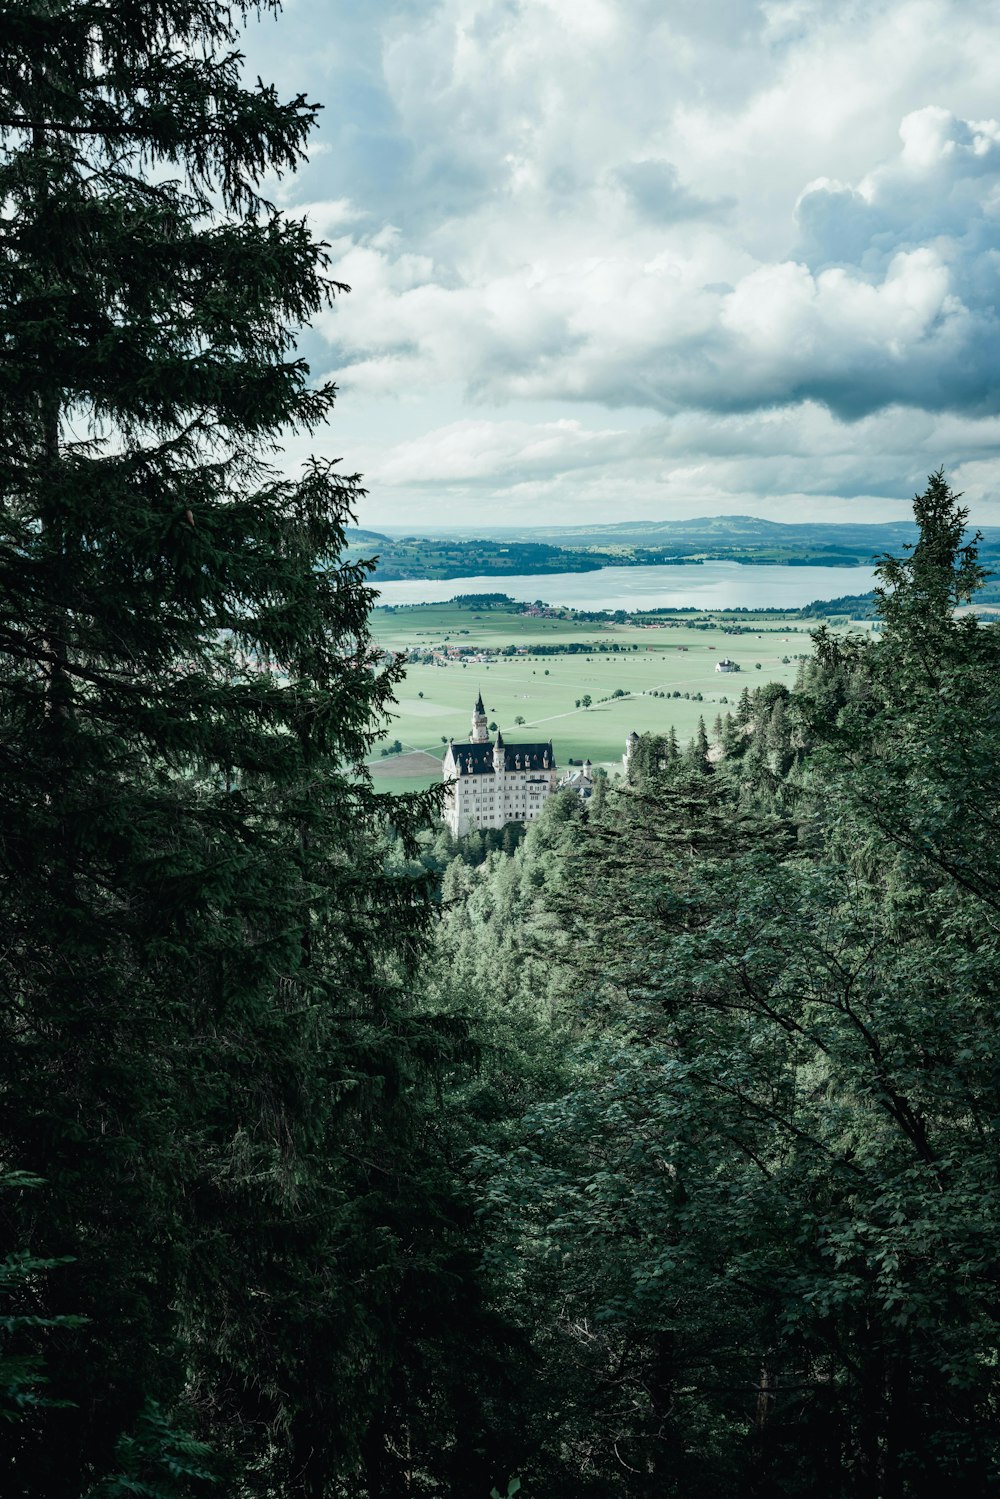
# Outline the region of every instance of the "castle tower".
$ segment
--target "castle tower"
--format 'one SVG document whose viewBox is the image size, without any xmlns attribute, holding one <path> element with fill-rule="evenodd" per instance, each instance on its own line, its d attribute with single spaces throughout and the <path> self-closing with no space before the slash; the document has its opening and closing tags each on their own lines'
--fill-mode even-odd
<svg viewBox="0 0 1000 1499">
<path fill-rule="evenodd" d="M 477 697 L 475 708 L 472 717 L 472 726 L 470 737 L 470 743 L 484 743 L 488 742 L 487 718 L 481 694 L 481 691 Z"/>
<path fill-rule="evenodd" d="M 499 775 L 504 771 L 505 758 L 505 750 L 502 732 L 498 729 L 496 742 L 494 747 L 493 754 L 494 772 Z"/>
<path fill-rule="evenodd" d="M 639 742 L 639 736 L 634 730 L 626 737 L 625 744 L 625 751 L 623 757 L 623 769 L 626 776 L 628 776 L 631 758 L 635 749 Z"/>
</svg>

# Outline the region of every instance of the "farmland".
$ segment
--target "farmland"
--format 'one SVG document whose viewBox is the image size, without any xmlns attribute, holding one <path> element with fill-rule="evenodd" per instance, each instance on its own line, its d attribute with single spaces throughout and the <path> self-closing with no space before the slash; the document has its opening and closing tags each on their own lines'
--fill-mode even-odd
<svg viewBox="0 0 1000 1499">
<path fill-rule="evenodd" d="M 377 748 L 370 764 L 380 790 L 410 790 L 437 782 L 440 774 L 425 756 L 441 759 L 448 738 L 466 739 L 475 695 L 481 690 L 488 716 L 511 740 L 553 739 L 558 764 L 565 768 L 569 758 L 588 759 L 613 771 L 620 767 L 625 736 L 631 730 L 665 732 L 673 725 L 681 741 L 691 738 L 702 715 L 710 731 L 715 717 L 733 706 L 743 687 L 774 681 L 793 684 L 800 656 L 811 651 L 810 621 L 771 615 L 675 615 L 654 625 L 539 616 L 447 604 L 372 611 L 372 631 L 380 646 L 410 654 L 406 678 L 398 690 L 398 703 L 382 743 L 398 740 L 405 753 L 383 757 Z M 738 675 L 715 672 L 716 663 L 725 656 L 741 665 Z M 447 654 L 460 649 L 481 658 L 466 661 Z"/>
</svg>

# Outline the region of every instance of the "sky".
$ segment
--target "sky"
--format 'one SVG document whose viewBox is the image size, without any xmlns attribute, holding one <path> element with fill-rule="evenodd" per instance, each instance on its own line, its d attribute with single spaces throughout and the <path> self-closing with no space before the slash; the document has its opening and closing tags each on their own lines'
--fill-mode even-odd
<svg viewBox="0 0 1000 1499">
<path fill-rule="evenodd" d="M 248 72 L 325 105 L 308 161 L 296 176 L 268 184 L 274 202 L 308 220 L 330 247 L 332 273 L 353 288 L 303 334 L 300 347 L 317 379 L 335 379 L 341 393 L 330 427 L 286 447 L 290 468 L 314 450 L 365 474 L 361 524 L 394 529 L 519 527 L 746 513 L 783 521 L 902 520 L 929 472 L 942 465 L 980 524 L 1000 524 L 1000 88 L 1000 9 L 990 0 L 289 0 L 279 18 L 253 23 L 244 38 Z"/>
</svg>

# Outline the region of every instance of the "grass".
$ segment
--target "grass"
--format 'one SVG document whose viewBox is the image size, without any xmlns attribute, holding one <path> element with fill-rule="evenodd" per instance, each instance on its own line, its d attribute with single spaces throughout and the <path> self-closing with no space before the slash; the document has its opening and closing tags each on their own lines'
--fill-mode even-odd
<svg viewBox="0 0 1000 1499">
<path fill-rule="evenodd" d="M 443 643 L 498 647 L 510 641 L 517 643 L 533 641 L 553 644 L 559 640 L 606 639 L 619 628 L 610 624 L 578 622 L 572 619 L 533 617 L 500 609 L 475 610 L 462 606 L 444 603 L 390 608 L 381 607 L 371 611 L 370 622 L 373 635 L 379 643 L 395 649 Z M 497 591 L 501 591 L 503 579 L 497 579 Z"/>
<path fill-rule="evenodd" d="M 580 641 L 600 646 L 614 643 L 629 648 L 622 652 L 509 656 L 487 663 L 409 664 L 386 740 L 400 739 L 406 751 L 420 750 L 439 758 L 445 753 L 442 739 L 468 740 L 474 698 L 481 689 L 489 721 L 497 723 L 509 741 L 553 740 L 557 765 L 566 769 L 569 758 L 588 759 L 613 771 L 620 768 L 626 735 L 632 730 L 666 733 L 672 725 L 682 743 L 691 738 L 702 715 L 710 732 L 716 715 L 733 708 L 742 690 L 771 681 L 793 684 L 798 664 L 794 657 L 811 650 L 808 626 L 797 620 L 768 618 L 736 617 L 747 632 L 737 636 L 723 633 L 721 616 L 698 616 L 716 623 L 713 629 L 697 629 L 691 620 L 664 629 L 535 618 L 502 612 L 474 611 L 447 604 L 372 612 L 373 634 L 381 644 L 397 649 L 455 644 L 492 647 Z M 379 790 L 415 789 L 439 778 L 424 760 L 376 756 L 371 763 Z M 727 656 L 741 664 L 740 674 L 717 674 L 716 661 Z M 652 693 L 702 693 L 703 700 Z M 576 705 L 588 693 L 594 702 L 588 710 Z M 616 688 L 628 695 L 613 699 Z"/>
</svg>

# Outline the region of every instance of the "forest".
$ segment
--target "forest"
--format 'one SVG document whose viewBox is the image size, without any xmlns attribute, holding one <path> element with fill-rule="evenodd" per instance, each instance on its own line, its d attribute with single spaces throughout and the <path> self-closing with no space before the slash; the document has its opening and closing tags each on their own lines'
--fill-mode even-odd
<svg viewBox="0 0 1000 1499">
<path fill-rule="evenodd" d="M 307 222 L 270 204 L 264 179 L 301 161 L 318 106 L 242 79 L 237 42 L 246 6 L 210 0 L 7 0 L 0 4 L 0 315 L 5 353 L 0 399 L 0 1489 L 9 1499 L 418 1499 L 683 1499 L 923 1499 L 997 1487 L 998 1089 L 1000 635 L 967 606 L 985 581 L 966 510 L 940 470 L 914 500 L 915 545 L 880 561 L 874 637 L 816 630 L 794 686 L 753 683 L 688 745 L 646 734 L 623 780 L 551 798 L 538 822 L 452 842 L 437 820 L 438 792 L 378 797 L 366 769 L 403 674 L 369 635 L 370 569 L 343 556 L 362 492 L 358 476 L 319 456 L 291 476 L 275 462 L 282 432 L 320 433 L 338 393 L 313 379 L 294 342 L 301 327 L 344 294 Z"/>
</svg>

